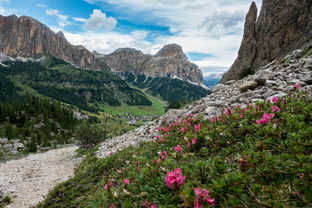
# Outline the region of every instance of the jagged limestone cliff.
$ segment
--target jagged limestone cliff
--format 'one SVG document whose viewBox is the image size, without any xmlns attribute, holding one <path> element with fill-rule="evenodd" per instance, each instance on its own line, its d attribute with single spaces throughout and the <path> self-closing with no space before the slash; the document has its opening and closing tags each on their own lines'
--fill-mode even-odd
<svg viewBox="0 0 312 208">
<path fill-rule="evenodd" d="M 263 0 L 263 3 L 259 17 L 257 19 L 257 8 L 255 3 L 253 2 L 246 17 L 243 39 L 239 50 L 237 59 L 227 73 L 224 74 L 221 82 L 224 83 L 229 80 L 236 80 L 256 71 L 261 67 L 264 66 L 274 60 L 284 56 L 290 52 L 303 46 L 312 40 L 312 0 L 289 0 L 285 1 L 275 0 Z"/>
</svg>

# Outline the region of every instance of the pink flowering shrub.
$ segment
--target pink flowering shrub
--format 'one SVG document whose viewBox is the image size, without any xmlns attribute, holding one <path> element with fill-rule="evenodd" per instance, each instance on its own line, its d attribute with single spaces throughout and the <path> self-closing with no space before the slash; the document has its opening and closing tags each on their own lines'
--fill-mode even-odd
<svg viewBox="0 0 312 208">
<path fill-rule="evenodd" d="M 196 125 L 195 123 L 194 127 L 194 130 L 198 132 L 201 130 L 201 124 L 200 123 Z"/>
<path fill-rule="evenodd" d="M 209 204 L 207 205 L 214 206 L 215 204 L 215 200 L 209 196 L 209 191 L 203 188 L 194 188 L 194 190 L 196 197 L 194 204 L 194 208 L 202 208 L 204 204 Z"/>
<path fill-rule="evenodd" d="M 130 184 L 130 180 L 126 178 L 127 179 L 123 179 L 124 186 L 125 185 L 129 185 Z"/>
<path fill-rule="evenodd" d="M 104 186 L 104 190 L 107 190 L 108 191 L 112 188 L 113 184 L 110 180 L 109 182 L 107 182 Z"/>
<path fill-rule="evenodd" d="M 275 115 L 273 114 L 263 113 L 262 118 L 256 121 L 257 124 L 259 125 L 263 124 L 267 124 Z"/>
<path fill-rule="evenodd" d="M 271 101 L 272 103 L 276 103 L 279 102 L 279 98 L 275 96 L 276 97 L 272 97 Z"/>
<path fill-rule="evenodd" d="M 174 147 L 174 151 L 177 152 L 178 152 L 182 153 L 183 151 L 182 147 L 180 145 L 176 145 L 178 146 Z"/>
<path fill-rule="evenodd" d="M 279 112 L 281 109 L 277 106 L 272 106 L 271 108 L 272 112 Z"/>
<path fill-rule="evenodd" d="M 168 188 L 173 189 L 171 188 L 178 187 L 184 183 L 186 179 L 186 177 L 182 175 L 182 170 L 180 168 L 176 168 L 176 169 L 173 170 L 175 171 L 169 172 L 168 171 L 165 179 L 165 182 Z"/>
</svg>

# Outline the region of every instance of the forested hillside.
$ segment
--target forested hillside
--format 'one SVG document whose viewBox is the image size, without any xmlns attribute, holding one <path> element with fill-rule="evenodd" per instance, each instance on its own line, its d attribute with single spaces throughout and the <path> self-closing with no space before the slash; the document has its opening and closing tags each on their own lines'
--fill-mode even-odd
<svg viewBox="0 0 312 208">
<path fill-rule="evenodd" d="M 80 70 L 65 62 L 54 57 L 50 56 L 42 62 L 35 62 L 31 61 L 25 62 L 18 61 L 10 62 L 3 62 L 3 65 L 0 65 L 0 75 L 3 82 L 1 83 L 2 91 L 0 95 L 0 101 L 10 101 L 16 96 L 22 96 L 28 94 L 37 94 L 50 97 L 63 102 L 74 105 L 85 110 L 97 112 L 97 103 L 107 104 L 113 106 L 117 106 L 122 104 L 133 105 L 151 105 L 151 102 L 146 98 L 144 94 L 137 90 L 131 88 L 122 80 L 117 76 L 113 74 L 104 72 Z"/>
<path fill-rule="evenodd" d="M 207 95 L 210 91 L 199 86 L 179 79 L 171 78 L 170 76 L 166 77 L 149 77 L 143 74 L 138 75 L 131 72 L 126 72 L 122 73 L 119 73 L 127 82 L 142 89 L 146 89 L 147 93 L 160 98 L 169 102 L 178 102 L 187 101 L 199 99 Z"/>
<path fill-rule="evenodd" d="M 56 147 L 57 145 L 66 144 L 73 142 L 72 138 L 75 126 L 80 122 L 75 118 L 72 110 L 61 105 L 61 103 L 47 99 L 32 96 L 30 97 L 25 97 L 19 100 L 14 101 L 10 104 L 6 103 L 0 103 L 0 133 L 1 143 L 6 143 L 6 145 L 12 143 L 14 151 L 8 152 L 8 154 L 12 153 L 14 154 L 21 153 L 36 152 L 40 147 L 45 148 Z M 8 146 L 2 147 L 0 144 L 0 161 L 2 156 L 5 156 Z"/>
</svg>

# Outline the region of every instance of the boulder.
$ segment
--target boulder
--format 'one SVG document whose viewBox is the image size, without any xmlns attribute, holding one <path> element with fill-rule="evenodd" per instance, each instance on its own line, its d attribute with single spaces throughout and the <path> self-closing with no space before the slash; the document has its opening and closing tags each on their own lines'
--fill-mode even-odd
<svg viewBox="0 0 312 208">
<path fill-rule="evenodd" d="M 243 93 L 249 90 L 253 90 L 257 88 L 258 84 L 257 82 L 253 81 L 248 81 L 244 83 L 239 86 L 239 89 L 241 93 Z"/>
</svg>

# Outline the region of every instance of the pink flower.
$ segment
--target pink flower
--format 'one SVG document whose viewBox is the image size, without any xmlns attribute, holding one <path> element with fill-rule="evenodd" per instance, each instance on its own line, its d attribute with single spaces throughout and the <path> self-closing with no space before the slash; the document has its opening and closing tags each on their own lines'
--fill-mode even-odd
<svg viewBox="0 0 312 208">
<path fill-rule="evenodd" d="M 113 203 L 107 208 L 116 208 L 116 207 L 115 203 Z"/>
<path fill-rule="evenodd" d="M 276 103 L 279 102 L 279 98 L 275 96 L 273 97 L 272 97 L 271 101 L 272 103 Z"/>
<path fill-rule="evenodd" d="M 302 88 L 301 87 L 303 86 L 299 84 L 296 84 L 292 86 L 296 89 Z"/>
<path fill-rule="evenodd" d="M 158 159 L 162 160 L 166 160 L 165 159 L 168 155 L 167 151 L 164 151 L 160 153 L 160 158 Z M 160 162 L 160 161 L 159 160 L 159 162 Z"/>
<path fill-rule="evenodd" d="M 194 188 L 194 190 L 196 197 L 194 205 L 194 208 L 200 208 L 202 207 L 204 202 L 206 202 L 208 205 L 213 206 L 215 204 L 215 200 L 209 196 L 209 191 L 203 188 Z"/>
<path fill-rule="evenodd" d="M 197 124 L 194 125 L 194 130 L 196 131 L 200 131 L 201 129 L 201 124 L 199 123 L 200 124 L 195 125 Z"/>
<path fill-rule="evenodd" d="M 240 115 L 241 120 L 242 119 L 244 118 L 244 114 L 242 112 Z"/>
<path fill-rule="evenodd" d="M 177 188 L 178 187 L 184 183 L 186 179 L 186 177 L 182 175 L 182 170 L 180 168 L 176 168 L 176 169 L 173 170 L 175 171 L 169 172 L 168 171 L 165 179 L 165 182 L 168 188 L 173 188 L 173 187 L 175 184 Z"/>
<path fill-rule="evenodd" d="M 169 130 L 169 129 L 165 127 L 160 127 L 159 130 L 164 134 L 170 131 Z"/>
<path fill-rule="evenodd" d="M 127 179 L 123 179 L 123 183 L 126 185 L 129 185 L 130 184 L 130 180 L 126 178 Z"/>
<path fill-rule="evenodd" d="M 147 202 L 145 202 L 141 205 L 146 208 L 157 208 L 156 204 L 149 202 L 145 201 Z"/>
<path fill-rule="evenodd" d="M 256 121 L 257 124 L 259 125 L 263 124 L 267 124 L 271 119 L 272 118 L 276 115 L 272 114 L 269 114 L 265 113 L 263 114 L 261 119 Z"/>
<path fill-rule="evenodd" d="M 182 133 L 185 133 L 187 131 L 187 127 L 182 127 L 181 129 Z"/>
<path fill-rule="evenodd" d="M 178 146 L 174 147 L 174 151 L 177 152 L 181 152 L 182 154 L 183 150 L 180 145 L 176 145 Z"/>
<path fill-rule="evenodd" d="M 277 112 L 281 110 L 278 106 L 272 106 L 271 108 L 272 112 Z"/>
<path fill-rule="evenodd" d="M 113 185 L 111 181 L 108 182 L 108 183 L 104 185 L 104 190 L 110 190 L 110 189 L 112 186 Z"/>
<path fill-rule="evenodd" d="M 227 107 L 224 112 L 224 114 L 228 116 L 229 115 L 231 114 L 231 108 L 229 107 Z"/>
<path fill-rule="evenodd" d="M 197 142 L 197 138 L 193 138 L 192 140 L 192 144 L 196 144 Z"/>
<path fill-rule="evenodd" d="M 189 143 L 191 142 L 187 143 L 187 147 L 190 148 L 191 147 L 191 143 Z"/>
</svg>

